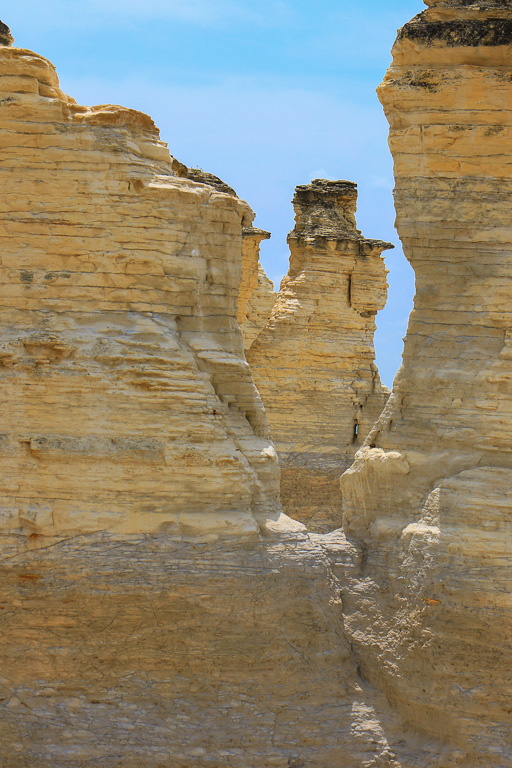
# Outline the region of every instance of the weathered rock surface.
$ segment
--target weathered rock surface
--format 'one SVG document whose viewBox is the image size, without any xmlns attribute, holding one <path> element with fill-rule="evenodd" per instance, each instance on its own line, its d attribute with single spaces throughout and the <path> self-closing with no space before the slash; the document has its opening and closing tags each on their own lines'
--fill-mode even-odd
<svg viewBox="0 0 512 768">
<path fill-rule="evenodd" d="M 512 127 L 512 6 L 511 2 L 428 2 L 430 8 L 399 31 L 391 66 L 378 92 L 390 123 L 390 144 L 395 160 L 397 224 L 406 254 L 416 272 L 417 291 L 404 349 L 403 363 L 386 409 L 342 483 L 347 532 L 364 546 L 364 576 L 344 592 L 345 620 L 365 676 L 378 683 L 409 723 L 462 749 L 464 766 L 512 766 L 511 653 L 512 456 L 510 438 L 512 426 L 512 260 L 512 164 L 510 158 Z"/>
<path fill-rule="evenodd" d="M 247 353 L 255 340 L 265 327 L 270 317 L 277 298 L 277 294 L 275 290 L 272 282 L 267 276 L 261 264 L 262 263 L 258 263 L 257 277 L 256 284 L 246 304 L 245 314 L 240 325 L 245 349 Z"/>
<path fill-rule="evenodd" d="M 241 256 L 242 262 L 242 270 L 239 289 L 237 318 L 243 338 L 244 348 L 248 350 L 252 342 L 265 326 L 270 316 L 277 295 L 273 290 L 272 283 L 267 277 L 259 260 L 260 256 L 260 245 L 262 240 L 270 239 L 271 234 L 264 230 L 251 226 L 244 226 L 243 231 Z M 218 177 L 199 168 L 188 168 L 173 159 L 173 169 L 177 170 L 178 174 L 212 187 L 217 190 L 233 196 L 235 199 L 239 199 L 235 190 Z"/>
<path fill-rule="evenodd" d="M 12 46 L 14 40 L 12 36 L 9 28 L 7 25 L 0 21 L 0 46 Z"/>
<path fill-rule="evenodd" d="M 0 446 L 2 495 L 0 530 L 30 537 L 69 535 L 107 529 L 121 531 L 190 530 L 256 533 L 255 515 L 278 516 L 278 468 L 261 401 L 252 381 L 236 319 L 243 227 L 250 226 L 253 215 L 247 204 L 228 193 L 180 176 L 150 117 L 118 106 L 81 107 L 60 91 L 54 67 L 42 57 L 22 49 L 0 47 L 1 239 L 0 358 L 4 414 Z"/>
<path fill-rule="evenodd" d="M 164 536 L 118 536 L 103 534 L 75 537 L 51 547 L 13 556 L 4 538 L 1 574 L 0 762 L 3 768 L 85 768 L 94 763 L 106 768 L 344 768 L 359 766 L 402 768 L 444 768 L 455 765 L 453 751 L 412 735 L 392 713 L 386 701 L 359 677 L 341 621 L 339 576 L 351 569 L 351 550 L 340 533 L 327 537 L 293 534 L 253 542 L 239 537 L 215 543 Z"/>
<path fill-rule="evenodd" d="M 387 295 L 386 269 L 381 254 L 390 244 L 364 238 L 356 227 L 357 187 L 352 182 L 316 180 L 309 185 L 297 187 L 294 199 L 296 224 L 288 239 L 291 252 L 289 272 L 283 281 L 269 321 L 247 352 L 247 358 L 263 401 L 282 468 L 281 499 L 286 513 L 308 524 L 310 530 L 327 531 L 341 526 L 341 498 L 338 477 L 352 462 L 355 453 L 384 407 L 390 391 L 381 385 L 374 359 L 373 338 L 377 311 L 384 307 Z"/>
<path fill-rule="evenodd" d="M 249 309 L 249 302 L 258 286 L 260 270 L 262 270 L 259 260 L 260 252 L 260 242 L 270 238 L 270 233 L 254 227 L 248 227 L 243 229 L 242 252 L 242 274 L 238 302 L 238 321 L 242 330 L 244 322 L 246 322 Z"/>
<path fill-rule="evenodd" d="M 189 170 L 169 155 L 149 117 L 120 107 L 79 107 L 60 90 L 52 64 L 27 50 L 0 48 L 0 245 L 0 374 L 4 404 L 0 457 L 2 493 L 0 516 L 0 764 L 4 768 L 241 768 L 509 768 L 505 640 L 509 631 L 505 565 L 511 472 L 497 418 L 488 436 L 503 443 L 484 467 L 470 453 L 444 476 L 421 419 L 404 451 L 393 445 L 394 431 L 373 438 L 389 447 L 363 450 L 346 483 L 347 524 L 364 548 L 349 543 L 341 531 L 320 537 L 281 516 L 277 498 L 277 467 L 261 405 L 246 364 L 236 317 L 242 267 L 242 229 L 253 222 L 250 209 L 216 178 L 188 179 Z M 319 207 L 317 224 L 328 242 L 325 249 L 345 265 L 352 250 L 351 304 L 371 316 L 386 290 L 379 243 L 369 244 L 355 229 L 353 198 L 339 214 L 339 239 Z M 467 322 L 460 341 L 464 355 L 479 354 L 486 380 L 496 376 L 502 390 L 495 413 L 505 422 L 508 333 L 501 356 L 491 357 L 497 345 L 469 343 Z M 496 181 L 490 178 L 484 258 L 480 281 L 507 278 L 507 261 L 493 240 Z M 440 349 L 455 337 L 430 304 L 417 315 L 435 334 L 426 341 Z M 466 376 L 468 413 L 489 454 L 473 398 L 465 357 L 448 385 Z M 373 508 L 367 494 L 384 501 L 382 521 L 367 531 Z M 444 280 L 471 269 L 462 257 L 449 263 Z M 309 255 L 309 223 L 298 211 L 306 236 L 291 249 Z M 320 247 L 317 272 L 337 273 Z M 416 424 L 405 398 L 396 417 Z M 439 429 L 433 395 L 424 405 Z M 463 454 L 463 437 L 449 434 L 447 440 Z M 481 320 L 491 329 L 494 316 L 487 304 Z M 504 290 L 498 297 L 505 321 L 509 312 Z M 440 190 L 435 205 L 449 218 Z M 394 537 L 390 520 L 403 517 Z M 416 211 L 413 228 L 424 221 Z M 511 211 L 502 204 L 502 222 Z M 429 202 L 418 207 L 428 217 Z"/>
</svg>

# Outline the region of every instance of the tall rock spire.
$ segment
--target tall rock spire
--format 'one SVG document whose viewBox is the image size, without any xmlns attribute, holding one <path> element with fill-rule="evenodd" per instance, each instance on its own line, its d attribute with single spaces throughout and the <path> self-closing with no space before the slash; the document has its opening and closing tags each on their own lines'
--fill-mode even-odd
<svg viewBox="0 0 512 768">
<path fill-rule="evenodd" d="M 468 753 L 464 766 L 511 766 L 510 701 L 502 674 L 512 666 L 510 644 L 505 639 L 512 626 L 510 603 L 503 599 L 512 575 L 510 556 L 512 545 L 512 371 L 512 3 L 504 0 L 428 1 L 429 8 L 400 29 L 393 51 L 393 62 L 378 92 L 390 124 L 390 145 L 394 160 L 397 227 L 405 253 L 416 273 L 416 296 L 405 342 L 403 360 L 389 402 L 352 468 L 342 478 L 346 530 L 364 543 L 365 586 L 346 614 L 355 648 L 362 638 L 372 637 L 360 651 L 364 675 L 379 683 L 409 722 L 440 739 L 454 741 Z"/>
<path fill-rule="evenodd" d="M 0 45 L 9 47 L 13 45 L 14 41 L 12 35 L 8 26 L 1 21 L 0 22 Z"/>
<path fill-rule="evenodd" d="M 293 200 L 296 220 L 295 227 L 288 237 L 291 255 L 289 272 L 283 281 L 270 319 L 246 355 L 265 406 L 273 439 L 281 461 L 281 499 L 286 513 L 308 524 L 310 530 L 327 531 L 341 526 L 341 499 L 338 479 L 342 471 L 351 464 L 355 453 L 384 406 L 390 391 L 381 385 L 374 359 L 373 339 L 376 313 L 385 306 L 387 295 L 386 271 L 381 251 L 394 247 L 388 243 L 364 238 L 356 225 L 357 186 L 354 182 L 317 180 L 297 188 Z"/>
</svg>

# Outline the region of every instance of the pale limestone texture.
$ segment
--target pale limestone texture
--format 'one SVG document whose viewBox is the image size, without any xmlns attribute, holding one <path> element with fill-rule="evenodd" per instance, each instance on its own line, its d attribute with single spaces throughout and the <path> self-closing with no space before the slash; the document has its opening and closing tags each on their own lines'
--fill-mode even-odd
<svg viewBox="0 0 512 768">
<path fill-rule="evenodd" d="M 355 453 L 384 407 L 389 393 L 381 384 L 376 366 L 373 340 L 376 312 L 384 307 L 387 295 L 386 269 L 381 254 L 390 244 L 364 238 L 356 226 L 357 187 L 351 182 L 317 180 L 308 185 L 297 187 L 294 201 L 296 224 L 288 239 L 291 253 L 289 271 L 283 281 L 269 321 L 247 352 L 247 359 L 265 406 L 273 440 L 281 462 L 281 500 L 286 513 L 307 524 L 310 530 L 327 531 L 341 526 L 341 496 L 339 490 L 339 475 L 351 464 Z"/>
<path fill-rule="evenodd" d="M 512 602 L 510 596 L 512 553 L 512 374 L 512 263 L 510 257 L 512 235 L 512 4 L 508 2 L 429 2 L 430 8 L 399 31 L 392 64 L 378 92 L 391 126 L 390 143 L 395 160 L 397 224 L 406 254 L 416 272 L 417 290 L 404 348 L 403 362 L 387 407 L 342 483 L 347 534 L 362 543 L 364 557 L 363 579 L 350 582 L 343 594 L 346 624 L 364 674 L 379 685 L 409 723 L 457 747 L 466 755 L 463 765 L 502 768 L 512 765 Z"/>
<path fill-rule="evenodd" d="M 330 537 L 290 534 L 254 541 L 238 537 L 212 543 L 165 536 L 117 536 L 111 534 L 76 536 L 55 546 L 17 555 L 4 539 L 1 570 L 0 764 L 5 768 L 90 768 L 278 768 L 445 768 L 458 765 L 455 751 L 409 732 L 381 695 L 359 677 L 350 645 L 344 637 L 340 599 L 341 579 L 353 570 L 353 552 L 339 532 Z"/>
<path fill-rule="evenodd" d="M 259 260 L 260 256 L 260 243 L 272 237 L 269 232 L 250 226 L 245 226 L 242 232 L 242 241 L 241 256 L 242 270 L 238 295 L 237 319 L 242 333 L 244 348 L 248 350 L 252 342 L 265 326 L 270 316 L 277 295 L 273 290 L 273 285 L 267 277 Z M 173 167 L 182 175 L 192 180 L 200 182 L 239 199 L 235 190 L 218 177 L 201 169 L 195 168 L 188 168 L 173 159 Z"/>
<path fill-rule="evenodd" d="M 278 517 L 278 468 L 261 401 L 252 381 L 236 319 L 243 227 L 249 227 L 254 215 L 246 203 L 227 193 L 177 175 L 184 167 L 172 160 L 150 117 L 118 106 L 80 107 L 62 92 L 52 63 L 27 50 L 0 46 L 1 238 L 0 358 L 4 413 L 0 446 L 2 495 L 0 530 L 27 536 L 59 536 L 98 530 L 145 531 L 258 532 L 257 516 Z"/>
<path fill-rule="evenodd" d="M 248 312 L 248 305 L 251 298 L 258 285 L 259 270 L 261 266 L 259 261 L 261 240 L 270 239 L 270 233 L 260 229 L 251 227 L 243 229 L 242 252 L 242 274 L 238 302 L 238 311 L 237 318 L 240 326 L 242 327 Z"/>
<path fill-rule="evenodd" d="M 252 212 L 231 193 L 209 179 L 189 180 L 187 168 L 170 157 L 149 117 L 117 107 L 80 108 L 60 91 L 53 66 L 28 50 L 0 49 L 0 85 L 5 95 L 0 106 L 2 290 L 0 324 L 4 408 L 1 446 L 2 492 L 0 552 L 0 763 L 3 768 L 86 768 L 94 763 L 106 768 L 338 768 L 391 766 L 395 768 L 455 765 L 453 751 L 408 730 L 380 694 L 362 679 L 343 629 L 340 592 L 350 573 L 354 577 L 358 554 L 341 532 L 325 537 L 310 535 L 282 514 L 277 503 L 277 466 L 259 399 L 245 361 L 236 315 L 242 265 L 242 227 L 251 224 Z"/>
<path fill-rule="evenodd" d="M 240 325 L 245 349 L 247 353 L 255 340 L 265 327 L 270 317 L 277 298 L 277 294 L 275 290 L 272 282 L 267 276 L 261 264 L 258 262 L 257 280 L 252 292 L 246 304 L 245 315 Z"/>
<path fill-rule="evenodd" d="M 170 157 L 148 117 L 118 107 L 82 108 L 60 92 L 52 65 L 32 52 L 0 48 L 0 178 L 0 232 L 3 284 L 0 314 L 4 408 L 0 459 L 3 472 L 0 549 L 0 768 L 392 768 L 509 768 L 505 643 L 509 629 L 507 609 L 506 535 L 510 517 L 510 470 L 499 452 L 482 468 L 470 462 L 443 476 L 421 419 L 402 453 L 389 432 L 387 449 L 363 449 L 346 482 L 347 522 L 353 543 L 340 531 L 327 535 L 310 534 L 281 514 L 276 501 L 276 466 L 260 405 L 245 364 L 236 317 L 242 267 L 242 227 L 251 224 L 252 212 L 227 189 L 208 178 L 189 180 L 187 168 Z M 383 505 L 383 523 L 366 532 L 361 511 L 371 513 L 370 491 Z M 405 499 L 399 537 L 389 534 L 393 497 Z M 504 376 L 509 335 L 501 356 L 491 360 L 489 376 Z M 421 485 L 427 475 L 423 454 L 434 457 L 434 479 Z M 439 334 L 451 332 L 446 320 L 425 343 L 439 344 Z M 484 274 L 498 262 L 496 248 Z M 363 307 L 374 294 L 361 290 Z M 433 394 L 425 409 L 436 414 Z M 470 402 L 468 413 L 482 431 Z M 457 276 L 453 261 L 446 273 Z"/>
</svg>

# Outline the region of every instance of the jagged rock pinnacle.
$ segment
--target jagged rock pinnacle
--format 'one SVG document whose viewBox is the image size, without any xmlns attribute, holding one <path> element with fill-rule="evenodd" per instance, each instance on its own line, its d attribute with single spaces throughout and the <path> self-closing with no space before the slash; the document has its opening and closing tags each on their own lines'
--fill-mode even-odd
<svg viewBox="0 0 512 768">
<path fill-rule="evenodd" d="M 9 27 L 0 20 L 0 45 L 5 46 L 12 46 L 14 42 L 14 38 L 13 38 L 11 33 Z"/>
</svg>

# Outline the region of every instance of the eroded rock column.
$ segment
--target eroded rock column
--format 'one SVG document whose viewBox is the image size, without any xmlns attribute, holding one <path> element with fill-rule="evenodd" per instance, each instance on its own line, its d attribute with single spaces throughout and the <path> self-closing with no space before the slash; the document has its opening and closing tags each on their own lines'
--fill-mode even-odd
<svg viewBox="0 0 512 768">
<path fill-rule="evenodd" d="M 287 513 L 309 525 L 312 530 L 326 531 L 341 526 L 341 500 L 338 484 L 339 474 L 347 467 L 384 406 L 389 392 L 381 385 L 374 359 L 373 338 L 377 311 L 384 307 L 387 294 L 386 270 L 381 254 L 390 244 L 364 238 L 356 227 L 357 187 L 351 182 L 318 180 L 297 188 L 294 200 L 296 224 L 288 239 L 291 253 L 289 271 L 283 281 L 269 321 L 246 355 L 262 398 L 282 467 L 281 500 Z"/>
<path fill-rule="evenodd" d="M 148 115 L 117 106 L 81 107 L 61 91 L 55 69 L 46 59 L 29 51 L 4 46 L 0 48 L 1 240 L 0 363 L 4 417 L 0 445 L 2 488 L 0 530 L 4 535 L 44 538 L 101 530 L 257 534 L 259 527 L 255 517 L 279 514 L 277 458 L 269 440 L 264 411 L 245 359 L 236 317 L 241 273 L 242 229 L 252 224 L 253 211 L 230 191 L 184 177 Z"/>
<path fill-rule="evenodd" d="M 345 602 L 346 626 L 352 634 L 365 674 L 380 684 L 412 724 L 461 747 L 461 765 L 510 766 L 512 758 L 510 691 L 512 608 L 508 592 L 512 546 L 512 373 L 512 160 L 512 3 L 502 1 L 428 0 L 428 8 L 400 30 L 393 51 L 393 62 L 378 92 L 390 124 L 390 144 L 395 162 L 397 226 L 406 254 L 416 272 L 416 297 L 405 342 L 403 362 L 387 407 L 342 483 L 347 532 L 363 544 L 365 584 Z"/>
</svg>

